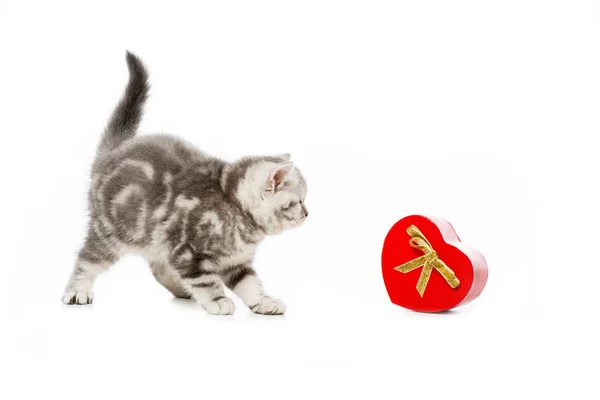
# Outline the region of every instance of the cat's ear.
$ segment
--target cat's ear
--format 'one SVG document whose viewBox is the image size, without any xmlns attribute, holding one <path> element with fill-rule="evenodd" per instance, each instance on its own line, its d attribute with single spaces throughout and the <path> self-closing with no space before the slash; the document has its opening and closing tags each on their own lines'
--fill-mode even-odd
<svg viewBox="0 0 600 400">
<path fill-rule="evenodd" d="M 281 159 L 285 162 L 287 162 L 291 161 L 291 154 L 289 153 L 282 153 L 284 154 L 279 154 L 274 157 L 276 157 Z"/>
<path fill-rule="evenodd" d="M 287 162 L 285 163 L 279 164 L 273 169 L 269 175 L 266 186 L 265 191 L 270 193 L 274 193 L 278 191 L 283 185 L 287 176 L 294 168 L 293 162 Z"/>
</svg>

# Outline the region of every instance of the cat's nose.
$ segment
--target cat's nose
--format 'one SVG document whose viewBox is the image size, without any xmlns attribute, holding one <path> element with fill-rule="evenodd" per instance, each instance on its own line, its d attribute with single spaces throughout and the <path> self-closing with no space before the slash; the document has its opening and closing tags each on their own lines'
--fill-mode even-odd
<svg viewBox="0 0 600 400">
<path fill-rule="evenodd" d="M 306 207 L 303 202 L 300 202 L 301 206 L 301 209 L 303 214 L 305 218 L 308 217 L 308 211 Z"/>
</svg>

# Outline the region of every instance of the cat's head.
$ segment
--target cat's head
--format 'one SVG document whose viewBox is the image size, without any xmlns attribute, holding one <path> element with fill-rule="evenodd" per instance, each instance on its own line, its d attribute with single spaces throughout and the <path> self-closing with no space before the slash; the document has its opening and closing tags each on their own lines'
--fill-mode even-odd
<svg viewBox="0 0 600 400">
<path fill-rule="evenodd" d="M 306 183 L 301 173 L 291 161 L 289 153 L 272 157 L 247 157 L 227 166 L 224 172 L 222 184 L 225 192 L 234 197 L 241 205 L 243 209 L 251 214 L 257 224 L 269 235 L 276 234 L 288 229 L 296 227 L 302 224 L 308 215 L 308 211 L 305 204 L 307 189 Z"/>
</svg>

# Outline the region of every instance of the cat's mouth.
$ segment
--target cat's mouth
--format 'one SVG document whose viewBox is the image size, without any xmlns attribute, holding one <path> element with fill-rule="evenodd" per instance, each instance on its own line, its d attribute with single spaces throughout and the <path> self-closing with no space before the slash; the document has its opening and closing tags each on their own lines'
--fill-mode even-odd
<svg viewBox="0 0 600 400">
<path fill-rule="evenodd" d="M 306 219 L 306 217 L 301 217 L 303 218 L 291 220 L 291 223 L 293 226 L 297 226 L 302 224 Z"/>
</svg>

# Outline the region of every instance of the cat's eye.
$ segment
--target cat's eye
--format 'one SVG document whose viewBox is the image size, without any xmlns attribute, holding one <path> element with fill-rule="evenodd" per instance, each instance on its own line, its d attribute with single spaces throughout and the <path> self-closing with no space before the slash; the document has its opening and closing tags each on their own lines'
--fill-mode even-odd
<svg viewBox="0 0 600 400">
<path fill-rule="evenodd" d="M 296 206 L 299 203 L 295 201 L 291 201 L 287 206 L 282 207 L 282 210 L 287 210 L 291 209 L 291 208 Z"/>
</svg>

